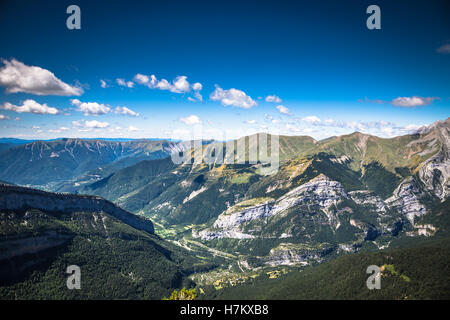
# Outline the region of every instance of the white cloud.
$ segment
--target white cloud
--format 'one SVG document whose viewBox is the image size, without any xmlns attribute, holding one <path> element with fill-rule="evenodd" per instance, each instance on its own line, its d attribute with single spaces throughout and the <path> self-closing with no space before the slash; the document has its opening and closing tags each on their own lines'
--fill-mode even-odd
<svg viewBox="0 0 450 320">
<path fill-rule="evenodd" d="M 191 87 L 195 91 L 200 91 L 202 88 L 202 84 L 197 82 L 192 85 L 187 81 L 187 76 L 177 76 L 171 83 L 165 79 L 158 80 L 154 74 L 149 76 L 142 74 L 136 74 L 134 77 L 134 81 L 140 85 L 144 85 L 151 89 L 155 89 L 166 90 L 176 93 L 185 93 L 191 91 Z"/>
<path fill-rule="evenodd" d="M 385 127 L 381 129 L 381 133 L 388 137 L 390 137 L 395 136 L 394 129 L 391 127 Z"/>
<path fill-rule="evenodd" d="M 445 44 L 443 45 L 437 49 L 437 52 L 443 54 L 450 54 L 450 44 Z"/>
<path fill-rule="evenodd" d="M 203 87 L 201 83 L 197 82 L 192 85 L 192 89 L 196 92 L 194 92 L 194 96 L 198 101 L 203 102 L 203 97 L 200 93 L 199 91 L 201 91 Z M 191 98 L 191 99 L 188 100 L 194 101 L 196 100 Z"/>
<path fill-rule="evenodd" d="M 4 67 L 0 69 L 0 85 L 5 86 L 7 93 L 13 93 L 22 92 L 40 95 L 80 96 L 84 92 L 82 88 L 69 85 L 60 80 L 51 71 L 35 66 L 28 66 L 21 62 L 14 59 L 10 61 L 6 60 L 2 60 Z"/>
<path fill-rule="evenodd" d="M 128 127 L 128 131 L 131 132 L 141 131 L 140 130 L 140 129 L 131 125 Z"/>
<path fill-rule="evenodd" d="M 77 111 L 83 112 L 85 116 L 92 115 L 100 115 L 105 114 L 111 111 L 111 108 L 103 104 L 100 104 L 96 102 L 81 102 L 80 100 L 76 99 L 72 99 L 71 102 L 72 105 L 77 106 Z"/>
<path fill-rule="evenodd" d="M 10 118 L 8 116 L 1 114 L 0 115 L 0 120 L 7 120 Z"/>
<path fill-rule="evenodd" d="M 198 100 L 198 101 L 202 102 L 203 101 L 203 97 L 199 92 L 195 92 L 194 95 Z"/>
<path fill-rule="evenodd" d="M 380 99 L 370 99 L 366 97 L 363 99 L 358 99 L 358 102 L 363 103 L 369 103 L 382 104 L 386 102 Z"/>
<path fill-rule="evenodd" d="M 114 113 L 119 114 L 126 115 L 134 117 L 138 117 L 139 115 L 140 114 L 133 111 L 125 106 L 121 107 L 120 108 L 119 106 L 115 108 Z"/>
<path fill-rule="evenodd" d="M 107 88 L 108 86 L 106 82 L 107 81 L 101 80 L 100 79 L 100 84 L 102 88 Z"/>
<path fill-rule="evenodd" d="M 2 106 L 1 104 L 0 109 L 8 110 L 13 111 L 18 113 L 22 113 L 45 114 L 57 115 L 59 112 L 56 108 L 50 107 L 45 104 L 40 104 L 32 99 L 28 99 L 24 101 L 22 106 L 20 106 L 14 105 L 8 102 L 5 102 Z"/>
<path fill-rule="evenodd" d="M 309 117 L 305 117 L 300 120 L 313 124 L 317 124 L 321 122 L 320 118 L 319 118 L 315 116 L 307 116 Z"/>
<path fill-rule="evenodd" d="M 367 132 L 371 130 L 380 130 L 386 127 L 395 127 L 395 124 L 393 123 L 381 120 L 382 121 L 372 121 L 368 122 L 356 121 L 337 121 L 333 119 L 328 119 L 322 122 L 319 118 L 313 116 L 307 117 L 309 121 L 305 121 L 314 126 L 334 127 L 336 128 L 347 129 Z"/>
<path fill-rule="evenodd" d="M 193 94 L 195 98 L 191 97 L 186 98 L 190 101 L 194 102 L 198 101 L 203 102 L 203 97 L 200 93 L 203 87 L 202 83 L 197 82 L 191 85 L 188 81 L 186 76 L 177 76 L 171 83 L 165 79 L 158 80 L 154 74 L 149 76 L 142 74 L 136 74 L 133 79 L 137 83 L 146 86 L 151 89 L 166 90 L 175 93 L 182 93 L 180 94 L 191 92 L 191 88 L 194 92 Z"/>
<path fill-rule="evenodd" d="M 185 76 L 179 76 L 173 81 L 173 85 L 171 89 L 169 89 L 173 92 L 179 93 L 186 92 L 190 91 L 190 85 L 188 81 L 186 79 L 188 78 Z"/>
<path fill-rule="evenodd" d="M 124 79 L 118 78 L 117 77 L 116 81 L 118 85 L 122 86 L 126 86 L 126 83 Z"/>
<path fill-rule="evenodd" d="M 255 101 L 249 96 L 244 92 L 240 90 L 232 88 L 227 90 L 224 90 L 220 87 L 216 85 L 216 89 L 210 96 L 211 100 L 216 101 L 220 101 L 225 106 L 229 106 L 240 107 L 245 109 L 249 109 L 257 105 L 256 101 Z"/>
<path fill-rule="evenodd" d="M 134 87 L 134 83 L 131 81 L 125 81 L 125 79 L 119 78 L 117 78 L 116 81 L 119 86 L 124 86 L 129 88 L 133 88 Z"/>
<path fill-rule="evenodd" d="M 363 132 L 367 130 L 368 128 L 369 127 L 360 122 L 354 121 L 350 121 L 352 122 L 344 123 L 344 128 L 348 128 L 353 130 L 354 131 L 359 131 Z"/>
<path fill-rule="evenodd" d="M 274 95 L 270 95 L 265 98 L 266 103 L 267 102 L 270 102 L 281 103 L 282 101 L 278 96 Z"/>
<path fill-rule="evenodd" d="M 410 107 L 425 106 L 431 104 L 433 100 L 439 99 L 440 98 L 432 97 L 428 97 L 426 98 L 414 96 L 412 97 L 399 97 L 391 101 L 391 104 L 395 106 L 404 107 Z"/>
<path fill-rule="evenodd" d="M 425 106 L 431 104 L 434 100 L 438 100 L 441 98 L 437 97 L 423 97 L 414 96 L 410 97 L 398 97 L 394 99 L 391 101 L 385 101 L 378 99 L 369 99 L 366 97 L 362 99 L 357 100 L 362 103 L 366 102 L 367 103 L 374 103 L 378 104 L 389 103 L 395 106 L 404 107 L 412 107 Z"/>
<path fill-rule="evenodd" d="M 287 123 L 285 126 L 287 130 L 288 130 L 293 133 L 298 133 L 302 131 L 301 128 L 296 125 L 291 124 Z"/>
<path fill-rule="evenodd" d="M 196 91 L 198 91 L 202 90 L 203 87 L 201 83 L 197 82 L 198 83 L 194 83 L 192 86 L 192 89 Z"/>
<path fill-rule="evenodd" d="M 256 120 L 248 120 L 244 121 L 246 124 L 255 124 L 256 122 Z"/>
<path fill-rule="evenodd" d="M 282 105 L 280 105 L 276 107 L 279 111 L 279 112 L 283 114 L 290 115 L 290 112 L 288 108 Z"/>
<path fill-rule="evenodd" d="M 136 74 L 134 77 L 134 81 L 138 83 L 139 84 L 144 85 L 148 84 L 150 80 L 148 76 L 141 74 Z"/>
<path fill-rule="evenodd" d="M 414 132 L 424 127 L 423 125 L 410 124 L 406 126 L 405 125 L 404 130 L 406 130 L 408 132 Z"/>
<path fill-rule="evenodd" d="M 94 115 L 103 115 L 112 112 L 116 114 L 125 115 L 134 117 L 138 117 L 139 113 L 136 112 L 125 106 L 117 106 L 114 110 L 109 106 L 105 104 L 101 104 L 96 102 L 82 102 L 77 99 L 72 99 L 71 104 L 77 107 L 76 111 L 83 112 L 85 116 Z"/>
<path fill-rule="evenodd" d="M 70 129 L 66 128 L 67 127 L 61 127 L 58 129 L 49 129 L 48 132 L 51 133 L 61 133 Z"/>
<path fill-rule="evenodd" d="M 82 128 L 86 128 L 90 129 L 95 128 L 105 128 L 109 127 L 109 123 L 105 122 L 100 122 L 96 120 L 89 121 L 87 120 L 81 120 L 77 121 L 72 121 L 72 125 L 76 127 Z"/>
<path fill-rule="evenodd" d="M 193 125 L 202 123 L 199 117 L 195 115 L 191 115 L 189 116 L 184 118 L 180 118 L 179 120 L 184 123 L 188 125 Z"/>
<path fill-rule="evenodd" d="M 156 83 L 155 87 L 161 90 L 167 90 L 174 91 L 176 90 L 172 88 L 174 87 L 165 79 L 161 79 L 163 80 L 156 82 Z"/>
</svg>

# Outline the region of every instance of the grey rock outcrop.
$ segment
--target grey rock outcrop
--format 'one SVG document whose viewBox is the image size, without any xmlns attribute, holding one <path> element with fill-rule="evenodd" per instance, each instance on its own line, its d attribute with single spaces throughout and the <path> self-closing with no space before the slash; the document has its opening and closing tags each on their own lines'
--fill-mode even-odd
<svg viewBox="0 0 450 320">
<path fill-rule="evenodd" d="M 433 156 L 424 163 L 419 171 L 419 176 L 422 182 L 424 183 L 427 190 L 433 193 L 443 201 L 450 195 L 450 157 L 449 152 L 450 148 L 450 139 L 449 128 L 445 126 L 441 127 L 435 128 L 434 132 L 441 143 L 441 148 L 438 153 Z"/>
<path fill-rule="evenodd" d="M 420 198 L 423 196 L 423 192 L 420 188 L 419 184 L 411 177 L 401 182 L 399 186 L 394 191 L 392 196 L 386 200 L 387 205 L 405 215 L 413 226 L 415 217 L 423 215 L 427 213 L 425 206 L 420 202 Z"/>
<path fill-rule="evenodd" d="M 244 239 L 253 238 L 253 235 L 242 232 L 240 228 L 244 223 L 259 219 L 270 217 L 276 215 L 282 214 L 292 207 L 299 205 L 312 205 L 316 206 L 326 214 L 328 222 L 333 229 L 337 229 L 340 224 L 339 220 L 334 212 L 328 208 L 345 198 L 349 198 L 343 187 L 339 182 L 331 180 L 326 176 L 322 174 L 310 181 L 292 190 L 280 198 L 275 202 L 268 202 L 249 207 L 237 212 L 230 213 L 226 211 L 220 215 L 213 225 L 213 229 L 207 229 L 194 234 L 194 237 L 199 237 L 203 240 L 210 240 L 218 238 L 231 238 Z"/>
</svg>

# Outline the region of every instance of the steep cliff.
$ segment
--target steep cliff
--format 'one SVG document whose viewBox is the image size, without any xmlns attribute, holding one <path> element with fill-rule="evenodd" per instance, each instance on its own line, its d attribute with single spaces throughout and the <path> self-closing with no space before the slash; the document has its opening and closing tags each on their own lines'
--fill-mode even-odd
<svg viewBox="0 0 450 320">
<path fill-rule="evenodd" d="M 135 215 L 124 210 L 110 202 L 100 197 L 46 192 L 29 188 L 15 186 L 4 184 L 0 184 L 0 210 L 22 210 L 30 208 L 54 212 L 104 212 L 129 225 L 136 229 L 145 231 L 149 233 L 154 233 L 153 223 L 148 219 L 142 218 Z"/>
</svg>

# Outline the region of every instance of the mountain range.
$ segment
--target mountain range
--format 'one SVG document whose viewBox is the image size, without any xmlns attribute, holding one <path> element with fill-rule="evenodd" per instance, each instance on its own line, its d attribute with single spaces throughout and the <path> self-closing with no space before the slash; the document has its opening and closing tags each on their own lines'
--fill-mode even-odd
<svg viewBox="0 0 450 320">
<path fill-rule="evenodd" d="M 153 295 L 132 295 L 136 298 L 161 296 L 182 283 L 202 288 L 210 298 L 228 297 L 233 293 L 255 298 L 246 286 L 257 287 L 262 293 L 268 284 L 282 288 L 291 282 L 306 283 L 299 272 L 323 274 L 326 269 L 343 268 L 339 263 L 358 265 L 372 257 L 378 261 L 385 251 L 396 250 L 402 266 L 406 263 L 404 251 L 417 242 L 445 238 L 450 229 L 448 224 L 450 183 L 450 118 L 437 122 L 413 134 L 386 139 L 357 132 L 351 134 L 318 141 L 306 136 L 278 136 L 280 164 L 279 169 L 271 175 L 260 175 L 261 163 L 226 164 L 216 160 L 206 163 L 174 163 L 170 157 L 173 152 L 200 153 L 210 158 L 220 157 L 212 151 L 224 148 L 225 142 L 207 141 L 195 149 L 190 143 L 161 140 L 106 141 L 100 140 L 64 139 L 52 141 L 36 141 L 0 150 L 0 180 L 8 182 L 0 190 L 1 213 L 12 221 L 1 235 L 4 246 L 21 245 L 15 237 L 26 239 L 25 234 L 36 232 L 34 227 L 27 231 L 21 227 L 27 220 L 27 212 L 38 212 L 37 217 L 50 217 L 51 224 L 38 232 L 55 232 L 56 227 L 64 226 L 64 234 L 72 234 L 60 244 L 67 248 L 48 260 L 42 272 L 46 276 L 62 258 L 81 248 L 73 249 L 75 239 L 90 239 L 90 232 L 101 238 L 99 245 L 108 246 L 108 227 L 100 228 L 99 222 L 105 215 L 119 230 L 126 229 L 131 236 L 112 231 L 124 246 L 142 236 L 148 245 L 165 247 L 158 259 L 175 267 L 166 274 L 180 280 L 166 286 L 160 285 Z M 3 289 L 8 294 L 14 289 L 35 286 L 37 279 L 26 273 Z M 252 136 L 225 143 L 247 143 L 246 161 L 250 150 L 248 142 L 258 137 Z M 140 288 L 147 288 L 144 275 L 137 268 L 127 272 L 144 279 Z M 177 258 L 171 259 L 164 251 L 177 252 Z M 403 298 L 402 294 L 394 290 L 390 298 Z M 441 262 L 439 269 L 448 276 L 448 270 Z M 53 207 L 44 198 L 54 199 L 49 202 L 62 201 Z M 89 203 L 78 208 L 72 204 L 84 202 Z M 153 262 L 140 257 L 150 268 Z M 119 272 L 107 266 L 104 272 Z M 40 191 L 19 186 L 27 186 L 52 192 Z M 23 257 L 8 257 L 3 259 L 26 259 Z M 41 199 L 31 201 L 30 194 Z M 264 297 L 281 297 L 278 293 Z M 408 284 L 408 290 L 418 289 Z M 346 298 L 359 297 L 356 293 Z M 430 293 L 425 290 L 422 297 Z"/>
</svg>

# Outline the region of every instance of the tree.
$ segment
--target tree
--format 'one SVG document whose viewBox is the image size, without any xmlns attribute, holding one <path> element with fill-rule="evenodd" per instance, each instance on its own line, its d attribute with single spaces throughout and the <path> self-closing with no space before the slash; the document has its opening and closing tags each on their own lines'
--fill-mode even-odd
<svg viewBox="0 0 450 320">
<path fill-rule="evenodd" d="M 179 291 L 175 289 L 172 293 L 169 298 L 165 298 L 162 300 L 196 300 L 197 298 L 197 294 L 196 289 L 189 289 L 183 288 L 183 289 Z"/>
</svg>

